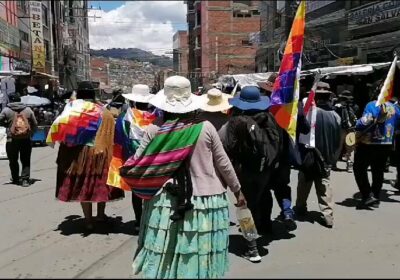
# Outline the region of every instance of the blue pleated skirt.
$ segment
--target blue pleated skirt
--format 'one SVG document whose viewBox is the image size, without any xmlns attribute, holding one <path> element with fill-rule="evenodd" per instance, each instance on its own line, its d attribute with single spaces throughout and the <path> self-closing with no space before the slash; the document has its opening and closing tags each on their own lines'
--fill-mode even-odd
<svg viewBox="0 0 400 280">
<path fill-rule="evenodd" d="M 177 199 L 164 191 L 152 199 L 145 202 L 137 253 L 132 266 L 134 274 L 141 273 L 144 278 L 220 278 L 227 272 L 229 264 L 228 259 L 229 229 L 230 222 L 228 206 L 229 202 L 226 193 L 210 196 L 192 197 L 193 210 L 186 212 L 184 219 L 180 221 L 174 222 L 169 218 L 172 213 L 171 205 L 175 204 Z"/>
</svg>

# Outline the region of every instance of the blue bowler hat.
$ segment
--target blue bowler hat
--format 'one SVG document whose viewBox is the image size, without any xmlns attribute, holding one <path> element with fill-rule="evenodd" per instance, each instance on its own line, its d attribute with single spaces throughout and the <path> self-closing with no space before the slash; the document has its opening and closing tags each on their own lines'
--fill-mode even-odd
<svg viewBox="0 0 400 280">
<path fill-rule="evenodd" d="M 229 103 L 233 106 L 238 108 L 242 110 L 265 110 L 269 108 L 270 106 L 270 98 L 266 96 L 262 96 L 261 97 L 259 88 L 255 86 L 246 86 L 241 89 L 240 95 L 234 98 L 229 99 Z"/>
</svg>

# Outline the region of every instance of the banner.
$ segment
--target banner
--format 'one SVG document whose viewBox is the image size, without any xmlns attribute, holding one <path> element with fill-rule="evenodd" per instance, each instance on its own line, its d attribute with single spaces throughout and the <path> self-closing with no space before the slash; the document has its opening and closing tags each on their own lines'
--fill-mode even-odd
<svg viewBox="0 0 400 280">
<path fill-rule="evenodd" d="M 304 134 L 300 133 L 299 136 L 299 143 L 301 143 L 307 146 L 311 147 L 315 147 L 315 128 L 317 112 L 317 107 L 315 101 L 315 94 L 318 82 L 319 82 L 320 78 L 320 74 L 318 73 L 315 78 L 313 86 L 307 98 L 306 97 L 303 101 L 304 110 L 304 114 L 311 127 L 309 132 L 308 134 Z"/>
<path fill-rule="evenodd" d="M 32 70 L 36 71 L 45 72 L 45 66 L 46 52 L 44 44 L 43 34 L 42 15 L 42 3 L 39 1 L 30 1 L 30 21 L 32 44 Z"/>
</svg>

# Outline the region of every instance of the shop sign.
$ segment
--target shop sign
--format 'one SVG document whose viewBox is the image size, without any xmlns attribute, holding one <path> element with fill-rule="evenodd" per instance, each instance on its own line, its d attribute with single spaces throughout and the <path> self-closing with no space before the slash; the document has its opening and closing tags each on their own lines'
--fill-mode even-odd
<svg viewBox="0 0 400 280">
<path fill-rule="evenodd" d="M 351 11 L 348 15 L 348 30 L 364 27 L 373 24 L 384 22 L 398 18 L 400 19 L 400 1 L 396 0 L 390 1 L 382 1 L 369 6 Z"/>
<path fill-rule="evenodd" d="M 14 69 L 15 71 L 19 71 L 30 72 L 31 68 L 31 63 L 27 61 L 22 60 L 18 60 L 14 59 L 13 61 Z"/>
<path fill-rule="evenodd" d="M 45 66 L 46 52 L 44 44 L 43 34 L 42 15 L 42 5 L 41 1 L 29 1 L 30 9 L 30 16 L 31 21 L 30 26 L 31 26 L 32 50 L 32 70 L 43 72 L 45 71 Z"/>
<path fill-rule="evenodd" d="M 343 58 L 339 58 L 337 61 L 338 65 L 353 65 L 354 61 L 354 57 L 345 57 Z"/>
<path fill-rule="evenodd" d="M 0 71 L 8 71 L 12 70 L 10 68 L 10 59 L 9 57 L 5 57 L 0 55 Z"/>
</svg>

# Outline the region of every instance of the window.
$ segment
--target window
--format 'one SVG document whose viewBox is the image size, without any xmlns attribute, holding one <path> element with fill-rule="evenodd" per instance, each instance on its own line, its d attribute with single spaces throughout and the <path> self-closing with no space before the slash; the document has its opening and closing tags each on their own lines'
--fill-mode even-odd
<svg viewBox="0 0 400 280">
<path fill-rule="evenodd" d="M 277 11 L 280 12 L 283 10 L 284 10 L 285 6 L 285 1 L 280 0 L 276 2 Z"/>
<path fill-rule="evenodd" d="M 251 40 L 245 39 L 247 40 L 242 40 L 242 46 L 252 46 L 251 42 L 249 41 Z"/>
<path fill-rule="evenodd" d="M 281 27 L 281 23 L 282 17 L 281 13 L 277 12 L 275 18 L 275 28 L 279 28 Z"/>
<path fill-rule="evenodd" d="M 249 6 L 251 6 L 251 1 L 249 0 L 245 1 L 247 0 L 241 0 L 243 1 L 238 0 L 238 1 L 236 0 L 231 1 L 234 3 L 232 4 L 241 4 Z"/>
<path fill-rule="evenodd" d="M 199 10 L 198 10 L 196 14 L 196 26 L 202 25 L 201 24 L 201 14 Z"/>
<path fill-rule="evenodd" d="M 234 11 L 233 13 L 233 17 L 242 18 L 249 18 L 253 15 L 251 13 L 247 11 L 248 12 L 240 11 Z"/>
<path fill-rule="evenodd" d="M 42 4 L 42 18 L 43 16 L 42 21 L 43 25 L 48 26 L 49 26 L 48 10 L 47 7 Z"/>
<path fill-rule="evenodd" d="M 258 10 L 253 10 L 252 13 L 252 15 L 260 15 L 260 11 Z"/>
<path fill-rule="evenodd" d="M 22 41 L 29 42 L 29 34 L 21 30 L 19 32 L 20 34 L 20 38 Z"/>
<path fill-rule="evenodd" d="M 50 59 L 50 51 L 51 51 L 49 47 L 49 41 L 45 40 L 44 39 L 44 43 L 46 55 L 46 60 L 49 61 Z"/>
<path fill-rule="evenodd" d="M 17 1 L 17 7 L 20 8 L 23 12 L 25 15 L 27 12 L 27 8 L 26 1 L 24 0 L 21 0 Z"/>
</svg>

